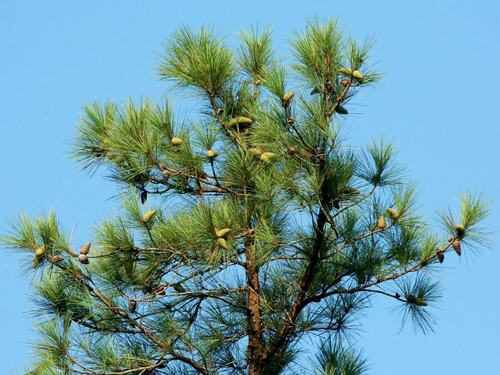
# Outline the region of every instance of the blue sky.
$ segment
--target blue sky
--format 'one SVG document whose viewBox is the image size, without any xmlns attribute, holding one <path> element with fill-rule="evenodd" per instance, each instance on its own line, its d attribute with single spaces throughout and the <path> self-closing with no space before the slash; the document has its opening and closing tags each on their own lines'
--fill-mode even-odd
<svg viewBox="0 0 500 375">
<path fill-rule="evenodd" d="M 372 55 L 378 69 L 385 74 L 381 84 L 361 95 L 350 108 L 354 113 L 346 122 L 351 143 L 361 145 L 371 138 L 383 136 L 393 140 L 399 151 L 399 161 L 408 168 L 409 176 L 419 183 L 421 210 L 432 222 L 436 218 L 435 211 L 457 203 L 458 194 L 467 188 L 485 192 L 492 200 L 492 213 L 486 224 L 495 232 L 493 243 L 498 242 L 500 176 L 498 162 L 500 155 L 499 93 L 500 81 L 500 4 L 496 1 L 356 1 L 181 1 L 38 1 L 1 0 L 0 6 L 0 158 L 2 169 L 0 194 L 0 228 L 21 210 L 34 215 L 54 208 L 67 228 L 75 228 L 76 239 L 88 238 L 92 225 L 113 214 L 116 205 L 114 185 L 98 174 L 91 177 L 78 171 L 68 152 L 82 105 L 93 100 L 111 99 L 120 102 L 130 97 L 137 98 L 149 96 L 157 100 L 167 93 L 165 83 L 159 80 L 155 70 L 162 43 L 179 25 L 209 25 L 231 40 L 237 31 L 256 23 L 272 27 L 279 53 L 288 54 L 286 42 L 292 31 L 301 29 L 308 17 L 339 17 L 344 28 L 360 39 L 372 35 L 378 40 Z M 498 296 L 500 254 L 495 246 L 480 256 L 448 257 L 439 276 L 446 292 L 435 314 L 439 322 L 435 333 L 427 336 L 417 335 L 409 328 L 399 334 L 399 322 L 384 300 L 376 300 L 362 321 L 363 327 L 357 342 L 371 362 L 371 374 L 443 374 L 500 373 L 500 300 Z M 19 270 L 19 256 L 2 250 L 0 265 L 0 290 L 2 298 L 0 313 L 0 374 L 18 374 L 29 363 L 30 341 L 33 337 L 29 277 Z"/>
</svg>

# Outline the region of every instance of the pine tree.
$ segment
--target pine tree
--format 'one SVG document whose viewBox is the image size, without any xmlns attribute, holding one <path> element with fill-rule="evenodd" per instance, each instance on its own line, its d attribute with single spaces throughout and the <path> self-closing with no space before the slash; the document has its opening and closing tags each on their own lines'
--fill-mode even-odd
<svg viewBox="0 0 500 375">
<path fill-rule="evenodd" d="M 343 144 L 341 129 L 348 117 L 350 100 L 381 77 L 369 68 L 368 57 L 372 42 L 359 43 L 343 33 L 334 19 L 313 22 L 292 38 L 293 64 L 275 57 L 269 30 L 242 33 L 239 51 L 231 51 L 211 30 L 180 28 L 166 44 L 159 68 L 160 76 L 198 98 L 188 119 L 180 122 L 167 102 L 155 106 L 150 99 L 139 103 L 93 103 L 85 106 L 73 154 L 85 170 L 105 169 L 120 188 L 124 209 L 115 217 L 95 226 L 95 236 L 78 249 L 53 214 L 32 219 L 23 215 L 3 237 L 4 244 L 27 254 L 36 277 L 33 285 L 40 320 L 37 359 L 28 374 L 270 374 L 301 373 L 358 375 L 366 373 L 366 363 L 349 339 L 357 318 L 375 294 L 389 298 L 400 309 L 402 325 L 409 320 L 424 333 L 432 330 L 434 319 L 429 310 L 441 296 L 435 277 L 446 258 L 483 249 L 488 233 L 478 226 L 489 210 L 481 194 L 464 193 L 458 213 L 449 210 L 441 215 L 441 226 L 427 224 L 416 211 L 416 186 L 403 178 L 403 169 L 396 164 L 394 147 L 382 139 L 362 148 Z M 313 370 L 301 368 L 301 359 L 316 355 L 317 367 Z M 300 344 L 312 335 L 317 348 L 304 347 Z"/>
</svg>

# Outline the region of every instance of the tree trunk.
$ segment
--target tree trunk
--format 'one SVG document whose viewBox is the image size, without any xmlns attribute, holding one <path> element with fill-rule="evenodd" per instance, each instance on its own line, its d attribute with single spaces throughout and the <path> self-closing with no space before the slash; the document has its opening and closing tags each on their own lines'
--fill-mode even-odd
<svg viewBox="0 0 500 375">
<path fill-rule="evenodd" d="M 247 317 L 248 349 L 249 375 L 262 375 L 264 371 L 265 348 L 263 343 L 262 332 L 261 311 L 259 289 L 260 289 L 259 282 L 258 268 L 255 265 L 254 243 L 251 240 L 246 247 L 246 272 L 248 293 L 247 296 Z"/>
</svg>

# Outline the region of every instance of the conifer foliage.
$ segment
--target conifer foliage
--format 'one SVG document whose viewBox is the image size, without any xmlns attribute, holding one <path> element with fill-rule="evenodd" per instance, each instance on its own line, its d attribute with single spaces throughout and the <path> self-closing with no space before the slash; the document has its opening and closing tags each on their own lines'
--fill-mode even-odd
<svg viewBox="0 0 500 375">
<path fill-rule="evenodd" d="M 439 287 L 429 270 L 438 271 L 447 258 L 482 249 L 487 233 L 479 226 L 489 210 L 481 195 L 463 194 L 460 210 L 441 214 L 442 227 L 429 225 L 415 212 L 415 185 L 406 182 L 395 160 L 395 149 L 384 140 L 372 142 L 364 148 L 349 146 L 342 141 L 341 124 L 349 119 L 350 99 L 380 78 L 370 67 L 368 57 L 371 43 L 358 43 L 340 30 L 336 20 L 312 21 L 291 39 L 292 61 L 277 59 L 268 29 L 241 34 L 240 48 L 232 51 L 210 29 L 178 29 L 166 43 L 158 74 L 195 98 L 189 117 L 181 122 L 167 102 L 92 103 L 84 107 L 73 154 L 84 169 L 103 168 L 122 190 L 123 211 L 95 227 L 95 236 L 83 244 L 74 244 L 54 214 L 32 219 L 22 215 L 2 237 L 6 246 L 24 252 L 34 273 L 34 291 L 40 320 L 36 359 L 27 373 L 35 375 L 62 374 L 248 374 L 252 375 L 302 373 L 333 375 L 365 375 L 367 364 L 349 339 L 359 315 L 375 295 L 389 299 L 401 313 L 402 324 L 409 321 L 425 333 L 432 329 L 433 316 L 429 310 L 440 297 Z M 304 359 L 317 357 L 315 368 L 303 367 Z M 317 348 L 301 345 L 312 336 Z"/>
</svg>

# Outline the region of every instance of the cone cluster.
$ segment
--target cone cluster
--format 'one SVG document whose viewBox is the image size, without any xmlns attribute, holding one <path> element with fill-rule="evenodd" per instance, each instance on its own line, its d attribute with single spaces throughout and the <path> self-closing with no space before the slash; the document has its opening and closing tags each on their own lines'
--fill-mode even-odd
<svg viewBox="0 0 500 375">
<path fill-rule="evenodd" d="M 243 116 L 240 116 L 233 118 L 229 121 L 228 125 L 229 127 L 233 127 L 237 125 L 249 125 L 253 123 L 253 120 L 250 118 Z"/>
<path fill-rule="evenodd" d="M 365 77 L 363 73 L 361 71 L 357 70 L 353 70 L 349 68 L 347 68 L 343 67 L 339 69 L 338 72 L 347 76 L 349 76 L 355 79 L 361 83 L 363 82 Z"/>
</svg>

